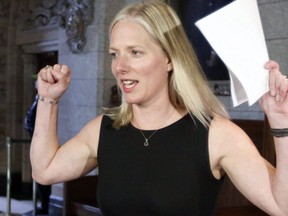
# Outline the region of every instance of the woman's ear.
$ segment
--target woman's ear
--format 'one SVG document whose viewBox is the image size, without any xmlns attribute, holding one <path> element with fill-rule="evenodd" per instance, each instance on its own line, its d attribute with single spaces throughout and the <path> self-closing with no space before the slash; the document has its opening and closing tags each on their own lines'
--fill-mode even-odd
<svg viewBox="0 0 288 216">
<path fill-rule="evenodd" d="M 169 60 L 168 59 L 167 67 L 167 71 L 170 72 L 173 68 L 172 62 Z"/>
</svg>

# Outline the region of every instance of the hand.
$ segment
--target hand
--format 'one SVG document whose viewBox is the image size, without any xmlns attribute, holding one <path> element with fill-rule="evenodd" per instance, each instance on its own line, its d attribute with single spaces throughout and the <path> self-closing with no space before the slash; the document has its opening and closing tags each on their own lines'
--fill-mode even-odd
<svg viewBox="0 0 288 216">
<path fill-rule="evenodd" d="M 288 128 L 288 98 L 287 94 L 288 88 L 288 81 L 286 77 L 280 71 L 279 64 L 274 61 L 268 61 L 264 66 L 269 72 L 269 92 L 264 95 L 260 100 L 260 106 L 267 116 L 269 120 L 271 127 L 278 128 Z"/>
<path fill-rule="evenodd" d="M 71 73 L 70 68 L 66 65 L 55 64 L 54 66 L 47 66 L 39 71 L 37 81 L 37 85 L 38 93 L 40 96 L 54 100 L 59 100 L 59 99 L 64 93 L 67 89 L 70 82 L 71 77 Z"/>
</svg>

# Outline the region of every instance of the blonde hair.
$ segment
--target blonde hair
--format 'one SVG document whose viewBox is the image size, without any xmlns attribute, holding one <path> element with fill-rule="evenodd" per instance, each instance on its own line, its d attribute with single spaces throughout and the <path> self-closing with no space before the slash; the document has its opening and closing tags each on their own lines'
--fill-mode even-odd
<svg viewBox="0 0 288 216">
<path fill-rule="evenodd" d="M 129 5 L 120 11 L 111 22 L 109 33 L 110 35 L 114 26 L 118 21 L 126 19 L 131 19 L 143 26 L 152 37 L 162 48 L 165 52 L 173 65 L 173 70 L 169 78 L 169 95 L 171 102 L 174 107 L 182 109 L 186 108 L 190 115 L 196 117 L 204 125 L 208 127 L 212 118 L 215 116 L 221 116 L 228 119 L 228 115 L 224 107 L 213 93 L 210 88 L 189 40 L 187 37 L 179 18 L 170 6 L 162 2 L 137 3 Z M 131 120 L 133 116 L 131 105 L 127 104 L 122 98 L 122 103 L 119 107 L 108 109 L 106 109 L 106 113 L 114 119 L 114 126 L 117 128 L 128 124 Z"/>
</svg>

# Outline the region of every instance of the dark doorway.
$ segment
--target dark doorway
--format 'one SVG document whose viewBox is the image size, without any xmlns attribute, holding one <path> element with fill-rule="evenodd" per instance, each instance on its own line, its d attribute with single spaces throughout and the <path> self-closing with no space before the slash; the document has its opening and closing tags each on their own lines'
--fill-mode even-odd
<svg viewBox="0 0 288 216">
<path fill-rule="evenodd" d="M 38 70 L 39 70 L 47 65 L 53 65 L 58 63 L 58 52 L 56 51 L 53 51 L 49 52 L 41 53 L 37 54 L 37 60 L 38 64 L 37 66 Z"/>
</svg>

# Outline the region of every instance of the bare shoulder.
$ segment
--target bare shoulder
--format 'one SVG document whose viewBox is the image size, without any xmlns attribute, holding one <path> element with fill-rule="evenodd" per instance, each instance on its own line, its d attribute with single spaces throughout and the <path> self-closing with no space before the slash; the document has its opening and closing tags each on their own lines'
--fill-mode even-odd
<svg viewBox="0 0 288 216">
<path fill-rule="evenodd" d="M 222 154 L 228 153 L 225 151 L 230 151 L 234 149 L 251 147 L 251 146 L 255 147 L 251 140 L 245 132 L 237 125 L 231 121 L 231 120 L 219 117 L 215 117 L 212 121 L 210 126 L 209 133 L 209 144 L 211 144 L 211 146 L 215 146 L 222 147 Z"/>
<path fill-rule="evenodd" d="M 219 117 L 214 117 L 211 122 L 210 127 L 209 133 L 212 135 L 217 136 L 215 137 L 221 139 L 223 134 L 226 134 L 225 139 L 226 139 L 228 135 L 229 137 L 240 136 L 244 135 L 245 133 L 242 129 L 230 120 L 225 118 Z"/>
<path fill-rule="evenodd" d="M 82 129 L 78 135 L 84 134 L 85 136 L 90 134 L 90 133 L 94 134 L 99 133 L 100 129 L 103 116 L 104 115 L 100 115 L 96 117 L 88 122 Z"/>
<path fill-rule="evenodd" d="M 98 144 L 100 132 L 101 124 L 103 117 L 103 115 L 100 115 L 98 116 L 87 123 L 82 129 L 76 137 L 80 142 L 88 146 L 95 157 L 97 158 Z"/>
<path fill-rule="evenodd" d="M 96 127 L 100 128 L 101 123 L 104 115 L 102 114 L 100 115 L 99 115 L 93 119 L 89 122 L 87 124 L 84 128 L 86 127 L 90 128 L 88 127 Z"/>
<path fill-rule="evenodd" d="M 225 159 L 236 158 L 242 155 L 247 154 L 259 154 L 251 140 L 248 136 L 241 128 L 231 121 L 231 120 L 219 117 L 215 117 L 211 122 L 209 130 L 209 152 L 211 169 L 215 177 L 219 177 L 221 169 L 225 169 L 224 161 L 229 161 Z"/>
</svg>

